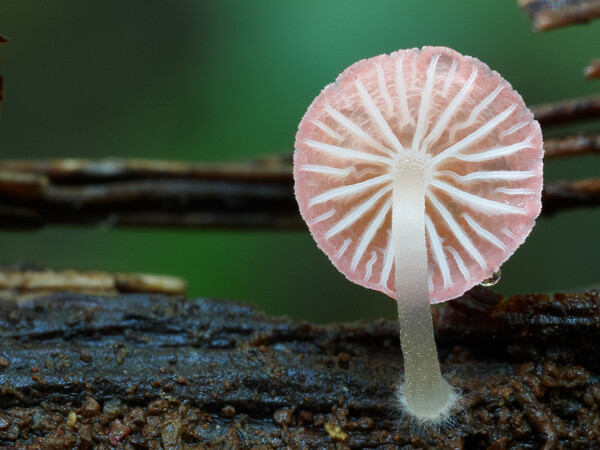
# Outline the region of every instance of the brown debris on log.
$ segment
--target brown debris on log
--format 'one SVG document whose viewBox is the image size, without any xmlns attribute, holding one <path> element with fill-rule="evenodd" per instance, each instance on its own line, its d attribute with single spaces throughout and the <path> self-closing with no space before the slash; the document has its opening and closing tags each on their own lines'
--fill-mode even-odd
<svg viewBox="0 0 600 450">
<path fill-rule="evenodd" d="M 594 79 L 600 79 L 600 60 L 594 60 L 586 67 L 584 72 L 587 79 L 591 80 Z"/>
<path fill-rule="evenodd" d="M 0 299 L 21 301 L 51 293 L 69 291 L 67 292 L 92 295 L 115 295 L 132 292 L 171 295 L 185 295 L 187 291 L 187 282 L 179 277 L 148 274 L 112 273 L 100 271 L 66 270 L 61 271 L 47 270 L 29 265 L 19 265 L 12 267 L 4 267 L 0 272 Z"/>
<path fill-rule="evenodd" d="M 463 393 L 463 409 L 450 430 L 416 433 L 410 421 L 400 413 L 394 394 L 402 368 L 396 321 L 382 320 L 320 326 L 267 316 L 248 305 L 229 301 L 136 294 L 109 296 L 56 293 L 36 298 L 0 300 L 0 325 L 4 333 L 0 345 L 0 446 L 38 445 L 44 448 L 184 448 L 316 448 L 553 448 L 592 448 L 600 445 L 599 417 L 600 405 L 600 296 L 596 291 L 585 295 L 517 296 L 505 299 L 479 287 L 461 298 L 433 309 L 442 369 Z"/>
<path fill-rule="evenodd" d="M 553 102 L 533 107 L 532 111 L 536 120 L 544 127 L 549 125 L 562 124 L 579 120 L 600 118 L 600 96 L 592 96 Z"/>
<path fill-rule="evenodd" d="M 35 229 L 52 224 L 67 224 L 113 226 L 132 226 L 257 229 L 304 229 L 305 225 L 298 212 L 293 191 L 292 165 L 289 158 L 273 158 L 241 164 L 192 164 L 155 161 L 100 160 L 0 161 L 0 229 Z M 552 195 L 544 195 L 544 210 L 555 212 L 574 207 L 595 205 L 600 194 L 594 187 L 596 183 L 592 180 L 580 183 L 550 183 L 545 187 Z M 566 152 L 569 142 L 555 142 L 553 156 Z M 582 152 L 586 142 L 578 144 L 577 151 Z"/>
<path fill-rule="evenodd" d="M 570 25 L 585 23 L 600 17 L 600 0 L 519 0 L 518 4 L 529 16 L 532 20 L 533 24 L 533 30 L 537 32 L 542 32 Z"/>
</svg>

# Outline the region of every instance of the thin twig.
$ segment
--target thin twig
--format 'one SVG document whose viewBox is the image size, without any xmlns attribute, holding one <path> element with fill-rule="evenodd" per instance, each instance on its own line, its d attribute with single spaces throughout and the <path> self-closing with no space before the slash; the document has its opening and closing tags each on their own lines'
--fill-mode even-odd
<svg viewBox="0 0 600 450">
<path fill-rule="evenodd" d="M 543 126 L 558 124 L 562 124 L 579 120 L 587 119 L 600 118 L 600 95 L 592 96 L 566 100 L 539 105 L 532 108 L 532 111 L 536 119 Z"/>
<path fill-rule="evenodd" d="M 0 107 L 3 99 L 3 81 L 1 73 L 0 74 Z M 0 45 L 4 44 L 5 43 L 9 41 L 4 37 L 0 35 Z M 1 68 L 1 57 L 0 59 L 0 70 Z"/>
<path fill-rule="evenodd" d="M 595 79 L 599 79 L 600 77 L 600 59 L 596 60 L 594 60 L 590 62 L 590 63 L 585 69 L 585 74 L 586 78 L 590 80 Z"/>
<path fill-rule="evenodd" d="M 7 172 L 22 173 L 38 176 L 42 175 L 52 181 L 64 184 L 76 184 L 80 181 L 87 182 L 94 180 L 103 182 L 133 179 L 203 179 L 232 180 L 236 181 L 249 180 L 271 181 L 276 182 L 288 179 L 291 159 L 286 156 L 269 156 L 263 158 L 244 162 L 224 163 L 219 162 L 211 163 L 198 163 L 160 160 L 107 158 L 95 160 L 84 159 L 18 160 L 8 160 L 0 161 L 0 171 Z"/>
<path fill-rule="evenodd" d="M 268 164 L 263 161 L 228 165 L 220 164 L 217 171 L 213 165 L 176 163 L 149 161 L 105 160 L 0 161 L 0 229 L 34 229 L 53 224 L 101 225 L 106 227 L 123 226 L 259 229 L 304 229 L 305 225 L 299 214 L 293 191 L 292 165 L 289 157 L 270 158 Z M 545 212 L 554 212 L 581 206 L 593 206 L 600 203 L 600 182 L 596 180 L 548 183 L 543 198 Z"/>
<path fill-rule="evenodd" d="M 551 214 L 560 211 L 581 207 L 591 207 L 600 205 L 600 178 L 572 181 L 563 181 L 548 183 L 545 185 L 542 197 L 543 207 L 544 214 Z"/>
<path fill-rule="evenodd" d="M 533 30 L 537 32 L 547 31 L 557 28 L 575 24 L 586 23 L 592 20 L 600 17 L 600 0 L 519 0 L 518 4 L 530 17 L 533 22 Z"/>
<path fill-rule="evenodd" d="M 584 154 L 595 153 L 600 154 L 600 134 L 595 134 L 593 135 L 584 135 L 572 136 L 565 138 L 548 139 L 544 141 L 545 159 L 550 159 L 576 156 Z"/>
<path fill-rule="evenodd" d="M 586 23 L 594 19 L 600 18 L 600 0 L 519 0 L 518 4 L 529 16 L 532 20 L 533 30 L 537 32 L 552 30 L 561 27 L 577 24 Z M 587 79 L 600 78 L 600 61 L 592 61 L 589 66 L 584 69 L 584 73 Z"/>
<path fill-rule="evenodd" d="M 177 162 L 128 160 L 100 160 L 5 161 L 0 163 L 0 227 L 21 229 L 38 228 L 49 223 L 115 226 L 135 226 L 285 229 L 304 227 L 294 200 L 290 162 L 288 158 L 274 157 L 245 163 L 221 164 L 189 164 Z"/>
</svg>

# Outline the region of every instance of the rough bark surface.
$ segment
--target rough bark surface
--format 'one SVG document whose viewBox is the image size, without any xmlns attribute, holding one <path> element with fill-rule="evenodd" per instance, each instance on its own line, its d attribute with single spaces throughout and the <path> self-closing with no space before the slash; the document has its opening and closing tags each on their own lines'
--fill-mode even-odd
<svg viewBox="0 0 600 450">
<path fill-rule="evenodd" d="M 43 448 L 438 448 L 600 448 L 600 343 L 600 297 L 597 291 L 585 295 L 517 296 L 505 299 L 479 287 L 458 300 L 448 302 L 433 311 L 442 370 L 463 395 L 461 409 L 446 430 L 420 430 L 399 410 L 395 392 L 403 370 L 396 321 L 382 320 L 320 326 L 267 316 L 249 305 L 230 301 L 143 294 L 90 295 L 58 292 L 37 296 L 4 295 L 0 303 L 0 408 L 0 445 L 20 447 L 37 444 Z"/>
</svg>

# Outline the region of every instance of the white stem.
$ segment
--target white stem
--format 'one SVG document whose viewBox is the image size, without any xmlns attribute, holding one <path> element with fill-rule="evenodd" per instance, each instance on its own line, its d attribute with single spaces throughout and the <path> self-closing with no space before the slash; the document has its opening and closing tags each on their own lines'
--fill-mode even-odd
<svg viewBox="0 0 600 450">
<path fill-rule="evenodd" d="M 434 339 L 428 287 L 428 262 L 425 232 L 425 189 L 427 180 L 425 164 L 418 164 L 412 157 L 407 164 L 397 165 L 394 176 L 392 222 L 397 300 L 400 329 L 400 339 L 404 360 L 405 384 L 402 390 L 405 404 L 413 415 L 424 421 L 434 421 L 445 416 L 457 397 L 451 388 L 441 375 L 436 346 Z"/>
</svg>

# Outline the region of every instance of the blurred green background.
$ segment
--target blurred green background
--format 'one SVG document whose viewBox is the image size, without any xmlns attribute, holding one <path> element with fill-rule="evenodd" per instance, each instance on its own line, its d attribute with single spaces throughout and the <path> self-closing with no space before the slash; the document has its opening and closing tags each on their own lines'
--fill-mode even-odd
<svg viewBox="0 0 600 450">
<path fill-rule="evenodd" d="M 502 74 L 532 104 L 600 92 L 600 82 L 586 82 L 581 71 L 591 57 L 600 55 L 600 22 L 535 35 L 530 22 L 514 1 L 359 0 L 202 0 L 169 2 L 149 0 L 57 1 L 4 0 L 0 1 L 0 33 L 11 39 L 2 52 L 6 92 L 0 124 L 1 158 L 128 157 L 208 161 L 242 159 L 292 151 L 297 124 L 313 98 L 345 68 L 360 59 L 404 48 L 441 44 L 478 58 Z M 237 299 L 253 303 L 266 312 L 322 322 L 395 315 L 395 304 L 384 295 L 350 284 L 317 248 L 307 232 L 243 232 L 85 229 L 60 227 L 33 233 L 0 233 L 0 261 L 9 262 L 20 260 L 34 261 L 53 268 L 82 268 L 174 274 L 188 279 L 191 295 Z M 600 283 L 600 209 L 575 211 L 540 219 L 530 238 L 504 266 L 502 279 L 495 289 L 502 293 L 547 292 L 571 290 Z M 600 175 L 599 158 L 588 157 L 546 164 L 546 180 L 571 179 Z"/>
</svg>

